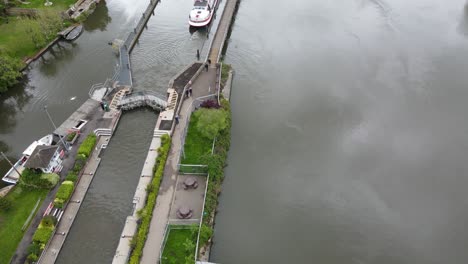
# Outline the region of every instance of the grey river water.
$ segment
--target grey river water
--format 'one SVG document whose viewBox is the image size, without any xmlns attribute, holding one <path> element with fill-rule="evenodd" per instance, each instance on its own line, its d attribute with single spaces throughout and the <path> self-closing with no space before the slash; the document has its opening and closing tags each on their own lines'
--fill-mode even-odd
<svg viewBox="0 0 468 264">
<path fill-rule="evenodd" d="M 406 263 L 468 263 L 468 233 L 465 227 L 468 216 L 468 197 L 465 190 L 468 185 L 468 126 L 466 118 L 468 95 L 468 15 L 464 0 L 415 0 L 409 1 L 355 0 L 349 1 L 297 0 L 277 2 L 262 0 L 242 0 L 233 30 L 226 58 L 236 69 L 232 98 L 233 119 L 232 142 L 215 230 L 215 241 L 211 257 L 215 263 L 376 263 L 383 264 Z M 116 37 L 123 39 L 146 6 L 147 1 L 108 0 L 105 6 L 101 5 L 86 24 L 86 31 L 73 45 L 65 44 L 46 55 L 46 60 L 34 63 L 28 75 L 29 81 L 0 99 L 0 149 L 17 158 L 29 143 L 52 130 L 42 109 L 45 103 L 58 124 L 86 100 L 89 87 L 111 75 L 117 57 L 106 43 Z M 57 263 L 110 263 L 124 222 L 131 209 L 131 202 L 157 114 L 144 110 L 125 114 L 113 139 L 104 154 L 101 166 Z M 194 59 L 195 50 L 203 45 L 205 36 L 201 33 L 189 34 L 186 22 L 191 0 L 162 1 L 132 55 L 136 88 L 164 92 L 171 77 Z"/>
<path fill-rule="evenodd" d="M 373 263 L 384 264 L 407 263 L 468 263 L 468 233 L 466 226 L 468 215 L 468 122 L 466 116 L 468 109 L 468 11 L 463 0 L 439 1 L 432 0 L 356 1 L 297 0 L 272 2 L 264 0 L 241 1 L 226 59 L 237 70 L 232 97 L 233 124 L 231 149 L 216 222 L 215 239 L 211 260 L 216 263 Z"/>
</svg>

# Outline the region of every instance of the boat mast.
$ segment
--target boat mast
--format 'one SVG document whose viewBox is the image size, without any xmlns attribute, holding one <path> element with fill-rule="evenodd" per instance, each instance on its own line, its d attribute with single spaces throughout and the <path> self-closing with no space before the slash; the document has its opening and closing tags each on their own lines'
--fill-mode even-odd
<svg viewBox="0 0 468 264">
<path fill-rule="evenodd" d="M 18 171 L 14 165 L 3 152 L 0 151 L 0 153 L 3 157 L 13 168 L 18 174 L 21 178 L 21 173 Z"/>
</svg>

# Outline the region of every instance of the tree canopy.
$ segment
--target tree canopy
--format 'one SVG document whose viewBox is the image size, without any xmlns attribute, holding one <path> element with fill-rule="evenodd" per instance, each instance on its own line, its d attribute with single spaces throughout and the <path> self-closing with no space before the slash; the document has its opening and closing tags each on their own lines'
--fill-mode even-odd
<svg viewBox="0 0 468 264">
<path fill-rule="evenodd" d="M 0 51 L 0 93 L 5 92 L 11 86 L 17 83 L 19 78 L 21 77 L 21 71 L 22 64 L 21 60 L 11 57 L 4 53 Z"/>
<path fill-rule="evenodd" d="M 210 139 L 214 139 L 219 133 L 221 131 L 226 128 L 228 123 L 227 120 L 228 114 L 225 110 L 221 109 L 212 109 L 202 108 L 194 112 L 194 116 L 198 119 L 197 130 L 205 137 Z"/>
</svg>

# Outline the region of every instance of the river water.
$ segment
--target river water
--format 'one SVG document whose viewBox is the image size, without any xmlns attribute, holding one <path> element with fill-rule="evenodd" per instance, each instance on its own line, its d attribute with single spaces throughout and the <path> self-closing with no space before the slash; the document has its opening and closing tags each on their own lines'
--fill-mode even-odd
<svg viewBox="0 0 468 264">
<path fill-rule="evenodd" d="M 466 118 L 468 91 L 465 87 L 468 77 L 464 69 L 468 68 L 468 15 L 464 0 L 423 0 L 403 1 L 364 0 L 342 1 L 296 0 L 272 3 L 265 0 L 241 1 L 226 57 L 236 70 L 232 99 L 233 119 L 232 142 L 216 225 L 212 261 L 219 263 L 468 263 L 468 235 L 464 228 L 468 213 L 466 196 L 468 143 Z M 64 43 L 30 66 L 27 82 L 0 98 L 0 148 L 13 158 L 18 157 L 28 144 L 53 130 L 42 109 L 46 103 L 52 116 L 58 125 L 85 101 L 90 86 L 111 76 L 117 58 L 107 42 L 117 38 L 124 39 L 147 5 L 147 1 L 109 0 L 96 11 L 85 24 L 86 32 L 73 44 Z M 57 263 L 108 263 L 112 259 L 125 218 L 131 211 L 131 202 L 157 114 L 142 109 L 124 115 L 114 138 L 103 155 L 102 163 Z M 164 92 L 169 79 L 195 58 L 195 50 L 204 46 L 206 33 L 189 33 L 186 23 L 191 1 L 175 0 L 161 2 L 132 55 L 136 88 Z"/>
<path fill-rule="evenodd" d="M 232 99 L 233 119 L 232 142 L 215 231 L 215 243 L 210 260 L 216 263 L 389 263 L 468 263 L 466 220 L 468 216 L 466 188 L 468 184 L 468 123 L 466 117 L 468 110 L 468 74 L 468 8 L 463 0 L 440 1 L 430 0 L 360 0 L 348 1 L 296 0 L 272 3 L 265 0 L 241 1 L 226 59 L 236 70 Z"/>
</svg>

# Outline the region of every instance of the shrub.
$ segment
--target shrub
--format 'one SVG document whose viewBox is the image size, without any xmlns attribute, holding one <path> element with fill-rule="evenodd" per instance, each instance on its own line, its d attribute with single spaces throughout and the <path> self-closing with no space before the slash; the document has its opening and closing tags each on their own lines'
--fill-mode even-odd
<svg viewBox="0 0 468 264">
<path fill-rule="evenodd" d="M 201 246 L 203 246 L 207 244 L 209 239 L 210 239 L 213 234 L 213 229 L 209 226 L 203 223 L 201 226 L 200 233 L 200 238 L 199 242 Z"/>
<path fill-rule="evenodd" d="M 74 183 L 77 181 L 78 177 L 76 173 L 72 171 L 70 171 L 67 175 L 65 179 L 65 181 L 70 181 Z"/>
<path fill-rule="evenodd" d="M 68 141 L 72 141 L 76 135 L 78 133 L 75 131 L 70 133 L 67 135 L 66 141 L 67 140 Z"/>
<path fill-rule="evenodd" d="M 45 227 L 41 228 L 41 227 L 37 229 L 33 236 L 33 241 L 37 243 L 44 244 L 46 244 L 50 238 L 53 232 L 53 228 L 47 228 Z"/>
<path fill-rule="evenodd" d="M 41 180 L 47 181 L 48 183 L 49 188 L 51 188 L 55 187 L 57 183 L 58 183 L 60 178 L 58 174 L 52 173 L 45 173 L 41 175 Z"/>
<path fill-rule="evenodd" d="M 40 244 L 36 243 L 37 242 L 33 242 L 29 245 L 28 250 L 28 254 L 33 254 L 37 256 L 38 255 L 41 253 L 41 249 Z"/>
<path fill-rule="evenodd" d="M 86 157 L 89 157 L 96 143 L 97 139 L 96 135 L 94 133 L 90 133 L 85 139 L 80 146 L 77 153 L 79 154 L 77 155 L 82 155 Z"/>
<path fill-rule="evenodd" d="M 3 211 L 7 211 L 11 209 L 12 205 L 12 203 L 10 199 L 4 197 L 0 197 L 0 210 Z"/>
<path fill-rule="evenodd" d="M 54 200 L 54 205 L 59 208 L 63 208 L 64 203 L 69 199 L 73 191 L 74 187 L 73 182 L 71 181 L 64 181 L 57 191 L 56 197 Z"/>
<path fill-rule="evenodd" d="M 55 198 L 54 201 L 54 207 L 61 208 L 63 208 L 65 201 L 63 199 Z"/>
<path fill-rule="evenodd" d="M 227 64 L 223 64 L 222 66 L 223 66 L 221 70 L 221 85 L 223 86 L 225 85 L 229 75 L 229 73 L 231 69 L 231 65 Z"/>
<path fill-rule="evenodd" d="M 72 170 L 73 173 L 78 174 L 79 174 L 79 173 L 83 167 L 85 163 L 85 161 L 80 160 L 76 160 L 76 161 Z"/>
<path fill-rule="evenodd" d="M 216 100 L 212 100 L 208 99 L 210 100 L 206 100 L 199 105 L 203 108 L 205 108 L 212 109 L 210 108 L 217 109 L 221 107 Z"/>
<path fill-rule="evenodd" d="M 54 228 L 56 223 L 56 219 L 55 217 L 51 215 L 47 215 L 41 220 L 40 227 L 43 227 Z"/>
<path fill-rule="evenodd" d="M 38 259 L 38 255 L 33 253 L 32 253 L 28 255 L 27 260 L 31 263 L 33 263 L 37 261 Z"/>
<path fill-rule="evenodd" d="M 53 188 L 58 182 L 58 175 L 54 174 L 45 174 L 44 176 L 40 170 L 36 170 L 27 168 L 26 167 L 21 174 L 20 181 L 20 183 L 24 186 L 31 188 L 48 189 Z"/>
</svg>

